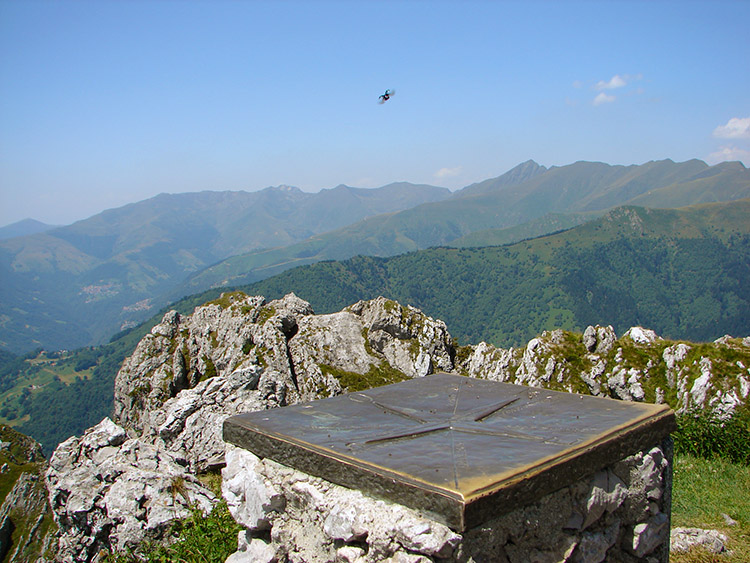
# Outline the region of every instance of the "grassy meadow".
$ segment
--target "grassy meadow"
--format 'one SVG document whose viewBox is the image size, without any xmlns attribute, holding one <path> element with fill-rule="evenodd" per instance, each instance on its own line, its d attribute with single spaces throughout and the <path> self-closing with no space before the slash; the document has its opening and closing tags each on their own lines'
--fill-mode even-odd
<svg viewBox="0 0 750 563">
<path fill-rule="evenodd" d="M 731 553 L 716 555 L 701 549 L 694 549 L 687 553 L 671 553 L 670 561 L 674 563 L 738 563 L 750 561 L 750 466 L 731 462 L 721 458 L 706 459 L 686 454 L 679 454 L 675 458 L 673 492 L 672 527 L 694 527 L 719 530 L 726 534 L 730 540 L 727 546 Z M 724 515 L 728 516 L 736 524 L 730 525 Z"/>
</svg>

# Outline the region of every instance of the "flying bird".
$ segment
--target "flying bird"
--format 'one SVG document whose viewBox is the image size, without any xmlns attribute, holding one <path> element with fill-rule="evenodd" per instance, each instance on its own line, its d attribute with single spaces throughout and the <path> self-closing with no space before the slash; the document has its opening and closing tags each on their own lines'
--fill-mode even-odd
<svg viewBox="0 0 750 563">
<path fill-rule="evenodd" d="M 389 89 L 387 89 L 384 94 L 379 95 L 378 103 L 381 104 L 385 103 L 387 101 L 395 94 L 395 90 Z"/>
</svg>

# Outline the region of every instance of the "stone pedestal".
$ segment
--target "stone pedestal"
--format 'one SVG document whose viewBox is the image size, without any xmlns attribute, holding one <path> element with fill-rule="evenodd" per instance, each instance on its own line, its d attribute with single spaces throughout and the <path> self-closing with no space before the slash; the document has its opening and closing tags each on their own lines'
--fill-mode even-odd
<svg viewBox="0 0 750 563">
<path fill-rule="evenodd" d="M 333 399 L 234 417 L 225 423 L 224 432 L 227 448 L 223 493 L 236 520 L 246 527 L 230 563 L 245 561 L 339 562 L 458 562 L 667 561 L 670 523 L 672 453 L 669 435 L 675 420 L 669 409 L 513 386 L 443 374 Z"/>
</svg>

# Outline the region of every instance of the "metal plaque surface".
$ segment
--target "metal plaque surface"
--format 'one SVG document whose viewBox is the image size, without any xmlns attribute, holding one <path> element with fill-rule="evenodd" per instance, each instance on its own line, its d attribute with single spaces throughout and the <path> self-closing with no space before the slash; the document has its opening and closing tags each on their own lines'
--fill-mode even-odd
<svg viewBox="0 0 750 563">
<path fill-rule="evenodd" d="M 395 384 L 283 408 L 241 414 L 225 420 L 224 440 L 255 453 L 327 480 L 414 508 L 459 531 L 537 499 L 642 449 L 656 445 L 675 428 L 674 414 L 667 406 L 622 401 L 513 385 L 447 374 L 438 374 Z"/>
</svg>

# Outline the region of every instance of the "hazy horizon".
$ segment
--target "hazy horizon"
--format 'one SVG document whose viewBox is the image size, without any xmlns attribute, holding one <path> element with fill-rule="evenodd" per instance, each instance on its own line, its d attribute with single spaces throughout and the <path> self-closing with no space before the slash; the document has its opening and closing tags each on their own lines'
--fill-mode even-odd
<svg viewBox="0 0 750 563">
<path fill-rule="evenodd" d="M 364 188 L 360 186 L 351 186 L 344 184 L 338 184 L 335 186 L 309 190 L 303 190 L 295 186 L 290 186 L 286 184 L 281 184 L 259 188 L 255 190 L 195 190 L 192 192 L 162 192 L 150 195 L 142 199 L 126 202 L 121 205 L 103 209 L 96 211 L 90 215 L 73 221 L 70 223 L 52 223 L 46 225 L 57 227 L 66 226 L 82 220 L 84 220 L 103 212 L 154 198 L 160 195 L 176 195 L 188 193 L 213 192 L 238 192 L 251 193 L 269 189 L 281 188 L 286 187 L 299 189 L 304 192 L 309 193 L 318 193 L 325 190 L 332 190 L 339 186 L 344 185 L 351 188 L 364 189 L 375 189 L 384 187 L 391 184 L 405 182 L 404 180 L 395 180 L 380 186 L 376 186 L 369 188 Z M 0 228 L 13 225 L 27 220 L 43 223 L 34 217 L 24 217 L 24 218 L 5 224 L 0 224 Z M 515 168 L 515 166 L 509 169 L 494 175 L 487 178 L 479 179 L 476 183 L 497 177 Z M 641 165 L 646 163 L 617 164 L 605 163 L 614 166 L 620 166 Z M 472 185 L 472 184 L 448 190 L 454 193 Z M 537 162 L 538 164 L 547 168 L 554 168 Z M 446 187 L 431 183 L 433 187 Z M 575 163 L 570 163 L 555 166 L 567 166 Z M 528 160 L 536 162 L 533 158 Z M 664 160 L 673 160 L 671 159 L 661 159 Z"/>
<path fill-rule="evenodd" d="M 749 2 L 361 2 L 100 2 L 67 1 L 0 2 L 0 226 L 28 218 L 59 226 L 163 193 L 202 191 L 254 191 L 283 184 L 314 192 L 341 184 L 372 189 L 398 180 L 457 189 L 499 175 L 530 159 L 549 168 L 586 160 L 626 166 L 661 159 L 750 162 L 750 38 L 745 29 L 750 13 Z M 383 105 L 376 100 L 388 87 L 397 93 Z"/>
</svg>

